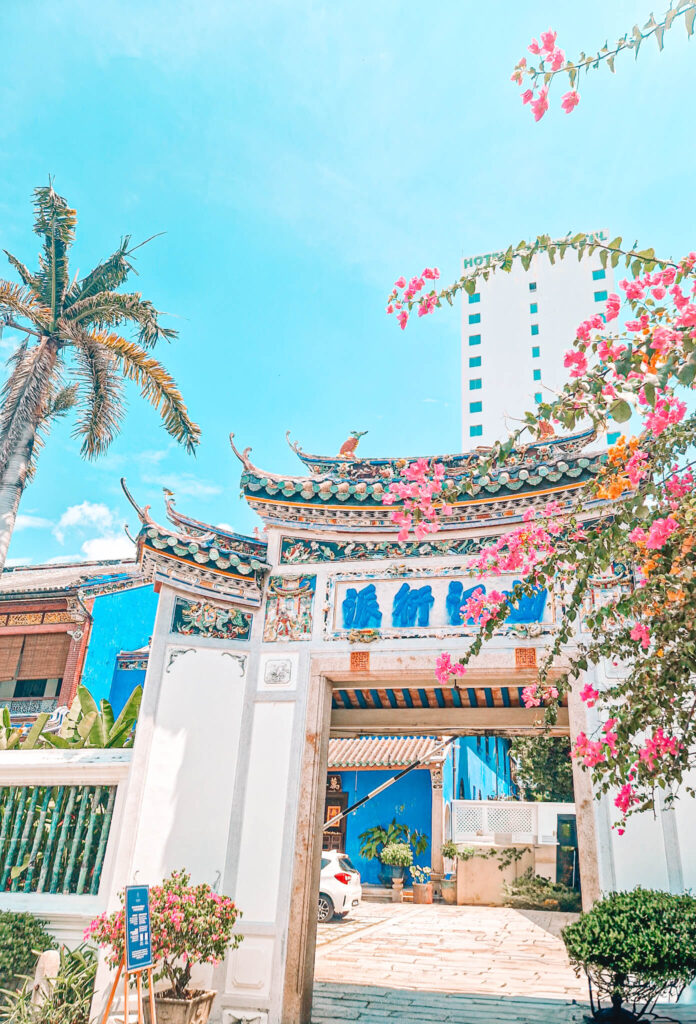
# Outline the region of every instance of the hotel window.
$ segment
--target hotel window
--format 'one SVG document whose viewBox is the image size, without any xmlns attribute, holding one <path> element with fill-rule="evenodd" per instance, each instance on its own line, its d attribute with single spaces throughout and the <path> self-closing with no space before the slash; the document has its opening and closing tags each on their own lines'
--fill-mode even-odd
<svg viewBox="0 0 696 1024">
<path fill-rule="evenodd" d="M 592 272 L 592 276 L 593 280 L 600 280 L 605 279 L 606 275 L 605 269 L 599 269 Z"/>
<path fill-rule="evenodd" d="M 482 387 L 482 378 L 472 379 L 469 382 L 469 390 L 480 390 Z"/>
<path fill-rule="evenodd" d="M 542 380 L 541 379 L 541 370 L 539 369 L 534 369 L 533 372 L 533 380 L 538 381 Z"/>
<path fill-rule="evenodd" d="M 602 291 L 598 291 L 594 293 L 594 300 L 597 302 L 602 302 L 607 300 L 608 294 L 606 290 Z"/>
<path fill-rule="evenodd" d="M 537 283 L 535 282 L 530 282 L 529 285 L 529 290 L 534 293 L 537 289 Z"/>
<path fill-rule="evenodd" d="M 474 357 L 469 357 L 469 367 L 471 368 L 480 367 L 482 360 L 481 356 Z"/>
<path fill-rule="evenodd" d="M 469 409 L 470 413 L 482 413 L 482 401 L 469 402 Z"/>
<path fill-rule="evenodd" d="M 540 403 L 542 402 L 543 398 L 543 397 L 541 393 L 536 393 L 534 397 L 535 398 L 535 402 Z"/>
<path fill-rule="evenodd" d="M 531 327 L 531 333 L 534 337 L 535 336 L 539 334 L 539 325 L 537 324 L 532 324 Z"/>
<path fill-rule="evenodd" d="M 535 302 L 530 304 L 530 314 L 537 314 L 538 312 L 538 303 Z"/>
<path fill-rule="evenodd" d="M 475 313 L 473 314 L 469 314 L 468 319 L 469 324 L 477 324 L 481 322 L 481 313 Z"/>
<path fill-rule="evenodd" d="M 469 304 L 477 303 L 480 302 L 480 293 L 474 293 L 468 296 L 468 300 Z"/>
<path fill-rule="evenodd" d="M 539 358 L 540 356 L 540 346 L 533 346 L 532 349 L 532 357 L 535 358 Z"/>
<path fill-rule="evenodd" d="M 615 432 L 607 434 L 607 443 L 610 445 L 614 445 L 619 439 L 621 435 L 620 431 Z"/>
<path fill-rule="evenodd" d="M 469 337 L 469 346 L 473 346 L 481 344 L 481 335 L 473 335 Z"/>
<path fill-rule="evenodd" d="M 482 429 L 483 431 L 482 425 L 474 425 L 469 427 L 469 433 L 471 437 L 482 436 Z"/>
</svg>

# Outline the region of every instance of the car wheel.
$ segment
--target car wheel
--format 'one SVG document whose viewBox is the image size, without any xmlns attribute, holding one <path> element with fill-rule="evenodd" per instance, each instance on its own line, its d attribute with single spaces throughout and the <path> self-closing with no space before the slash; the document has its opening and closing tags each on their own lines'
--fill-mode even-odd
<svg viewBox="0 0 696 1024">
<path fill-rule="evenodd" d="M 334 904 L 330 896 L 324 893 L 320 893 L 318 903 L 318 921 L 321 923 L 331 920 L 334 915 Z"/>
</svg>

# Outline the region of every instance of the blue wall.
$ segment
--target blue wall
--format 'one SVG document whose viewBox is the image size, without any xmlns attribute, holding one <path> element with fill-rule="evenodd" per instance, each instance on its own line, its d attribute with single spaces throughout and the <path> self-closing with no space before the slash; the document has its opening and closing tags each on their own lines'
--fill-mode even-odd
<svg viewBox="0 0 696 1024">
<path fill-rule="evenodd" d="M 506 738 L 490 736 L 462 737 L 456 745 L 456 769 L 454 791 L 454 799 L 489 799 L 502 798 L 514 795 L 514 786 L 512 780 L 509 753 L 511 742 Z"/>
<path fill-rule="evenodd" d="M 93 622 L 81 681 L 98 703 L 103 698 L 110 699 L 116 666 L 116 656 L 121 651 L 135 650 L 147 644 L 153 632 L 158 596 L 149 585 L 120 592 L 98 596 L 94 601 L 92 611 Z M 133 686 L 142 681 L 143 672 L 118 673 L 118 675 L 133 677 Z M 129 693 L 123 694 L 124 683 L 123 679 L 114 695 L 120 699 L 122 707 Z"/>
<path fill-rule="evenodd" d="M 363 883 L 380 884 L 379 874 L 381 866 L 377 860 L 367 861 L 359 855 L 359 834 L 374 825 L 386 826 L 394 819 L 428 835 L 429 843 L 427 851 L 416 858 L 415 863 L 430 867 L 432 860 L 432 793 L 430 772 L 426 769 L 416 769 L 350 815 L 347 821 L 346 838 L 346 852 L 360 873 Z M 510 740 L 500 737 L 461 737 L 448 749 L 443 768 L 443 799 L 445 805 L 463 793 L 463 799 L 503 798 L 514 794 L 509 758 Z M 348 793 L 349 806 L 395 775 L 396 770 L 379 770 L 363 769 L 340 772 L 343 790 Z"/>
<path fill-rule="evenodd" d="M 374 825 L 388 826 L 393 818 L 431 837 L 432 818 L 431 778 L 428 769 L 416 769 L 347 817 L 346 852 L 359 872 L 363 883 L 380 884 L 379 875 L 382 865 L 376 860 L 369 861 L 359 855 L 359 834 Z M 340 772 L 343 790 L 348 793 L 348 806 L 396 774 L 393 770 L 352 770 Z M 431 849 L 429 845 L 425 853 L 416 858 L 415 863 L 429 867 L 431 863 Z"/>
</svg>

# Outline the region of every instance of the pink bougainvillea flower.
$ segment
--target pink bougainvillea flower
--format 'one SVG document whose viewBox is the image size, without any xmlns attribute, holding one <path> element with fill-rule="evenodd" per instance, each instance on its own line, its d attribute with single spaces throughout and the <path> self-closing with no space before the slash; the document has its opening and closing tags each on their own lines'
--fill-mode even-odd
<svg viewBox="0 0 696 1024">
<path fill-rule="evenodd" d="M 564 51 L 560 49 L 556 49 L 549 57 L 551 70 L 555 72 L 560 70 L 565 61 L 565 55 Z"/>
<path fill-rule="evenodd" d="M 599 697 L 599 693 L 591 684 L 587 683 L 581 691 L 579 695 L 581 700 L 586 703 L 589 708 L 594 707 L 597 699 Z"/>
<path fill-rule="evenodd" d="M 548 109 L 548 87 L 542 87 L 536 100 L 531 101 L 531 107 L 536 123 L 540 120 Z"/>
<path fill-rule="evenodd" d="M 532 53 L 537 55 L 541 53 L 541 49 L 539 44 L 535 38 L 531 42 L 528 47 L 528 51 Z"/>
<path fill-rule="evenodd" d="M 621 301 L 618 295 L 614 293 L 611 293 L 606 300 L 605 311 L 605 316 L 607 321 L 615 320 L 618 317 L 621 305 Z"/>
<path fill-rule="evenodd" d="M 405 287 L 406 283 L 406 279 L 402 276 L 400 277 L 399 277 L 395 283 L 395 288 L 399 288 L 400 289 Z"/>
<path fill-rule="evenodd" d="M 400 326 L 402 330 L 405 329 L 407 323 L 409 318 L 408 311 L 402 310 L 397 316 L 398 321 Z"/>
<path fill-rule="evenodd" d="M 558 33 L 550 29 L 540 35 L 542 48 L 548 53 L 552 53 L 555 49 L 555 43 Z"/>
<path fill-rule="evenodd" d="M 636 623 L 632 629 L 630 635 L 632 640 L 640 641 L 641 645 L 644 650 L 647 650 L 650 644 L 650 631 L 647 626 L 641 623 Z"/>
<path fill-rule="evenodd" d="M 569 113 L 578 105 L 580 98 L 578 92 L 574 90 L 571 90 L 562 97 L 561 105 L 564 112 Z"/>
</svg>

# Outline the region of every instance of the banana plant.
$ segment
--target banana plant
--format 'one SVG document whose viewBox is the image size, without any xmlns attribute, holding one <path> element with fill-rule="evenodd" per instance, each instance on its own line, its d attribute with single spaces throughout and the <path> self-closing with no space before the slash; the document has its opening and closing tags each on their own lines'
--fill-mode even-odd
<svg viewBox="0 0 696 1024">
<path fill-rule="evenodd" d="M 5 706 L 2 711 L 2 719 L 0 727 L 0 751 L 14 749 L 32 749 L 40 745 L 39 741 L 44 738 L 42 732 L 50 716 L 48 713 L 39 714 L 30 729 L 26 731 L 22 727 L 12 726 L 9 709 Z"/>
<path fill-rule="evenodd" d="M 132 746 L 134 739 L 134 729 L 139 713 L 143 691 L 142 686 L 135 687 L 119 716 L 115 720 L 111 704 L 106 700 L 101 700 L 99 707 L 85 686 L 79 686 L 77 694 L 57 734 L 47 734 L 42 738 L 52 746 L 64 749 L 89 748 L 120 748 Z"/>
</svg>

